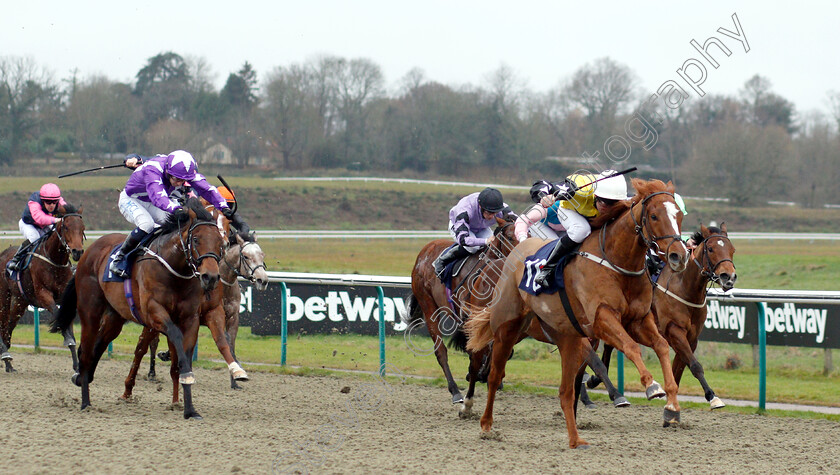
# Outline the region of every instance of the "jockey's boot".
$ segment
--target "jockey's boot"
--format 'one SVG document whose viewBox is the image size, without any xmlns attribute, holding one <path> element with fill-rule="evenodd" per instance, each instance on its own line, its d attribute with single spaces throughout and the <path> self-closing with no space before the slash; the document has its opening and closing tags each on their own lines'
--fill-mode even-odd
<svg viewBox="0 0 840 475">
<path fill-rule="evenodd" d="M 20 246 L 14 255 L 6 265 L 6 271 L 7 275 L 11 278 L 13 272 L 19 270 L 20 266 L 20 262 L 22 258 L 30 244 L 29 240 L 25 240 Z"/>
<path fill-rule="evenodd" d="M 130 252 L 134 250 L 137 246 L 148 233 L 139 228 L 135 228 L 128 236 L 115 256 L 109 267 L 109 271 L 113 274 L 118 276 L 124 279 L 128 277 L 128 263 L 125 258 Z"/>
<path fill-rule="evenodd" d="M 553 277 L 554 272 L 560 259 L 567 254 L 579 244 L 564 234 L 558 241 L 548 258 L 546 262 L 534 279 L 535 283 L 547 288 Z"/>
<path fill-rule="evenodd" d="M 434 261 L 434 269 L 436 274 L 439 278 L 448 264 L 460 258 L 469 256 L 471 253 L 463 247 L 459 245 L 449 248 Z"/>
</svg>

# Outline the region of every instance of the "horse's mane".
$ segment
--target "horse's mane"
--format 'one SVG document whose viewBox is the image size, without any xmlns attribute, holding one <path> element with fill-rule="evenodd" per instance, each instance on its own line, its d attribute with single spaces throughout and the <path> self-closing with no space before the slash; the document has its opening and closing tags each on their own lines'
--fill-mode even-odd
<svg viewBox="0 0 840 475">
<path fill-rule="evenodd" d="M 666 184 L 660 180 L 655 179 L 651 180 L 645 180 L 634 178 L 631 183 L 637 193 L 632 197 L 626 200 L 619 201 L 606 212 L 599 215 L 590 222 L 590 226 L 593 230 L 598 229 L 618 218 L 630 209 L 634 205 L 653 193 L 662 191 L 674 193 L 674 186 L 670 181 Z"/>
<path fill-rule="evenodd" d="M 69 203 L 66 203 L 63 205 L 64 211 L 63 215 L 77 213 L 78 211 L 76 207 Z"/>
<path fill-rule="evenodd" d="M 214 222 L 212 215 L 208 212 L 197 198 L 189 198 L 183 207 L 186 209 L 191 210 L 195 213 L 197 221 L 201 221 Z M 171 213 L 162 224 L 160 232 L 162 234 L 167 234 L 176 231 L 180 231 L 183 225 L 189 222 L 189 216 L 184 217 L 179 220 L 177 215 Z"/>
<path fill-rule="evenodd" d="M 699 244 L 704 241 L 705 238 L 703 237 L 702 232 L 699 230 L 693 233 L 691 238 L 695 243 Z M 722 230 L 717 227 L 711 226 L 707 228 L 711 234 L 722 234 Z"/>
</svg>

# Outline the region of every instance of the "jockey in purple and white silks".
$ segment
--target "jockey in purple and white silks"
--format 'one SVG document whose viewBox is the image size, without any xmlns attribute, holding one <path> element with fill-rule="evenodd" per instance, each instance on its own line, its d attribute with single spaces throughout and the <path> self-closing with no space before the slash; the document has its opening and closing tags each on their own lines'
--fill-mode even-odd
<svg viewBox="0 0 840 475">
<path fill-rule="evenodd" d="M 457 246 L 447 249 L 433 264 L 437 275 L 440 276 L 447 264 L 457 259 L 473 254 L 492 243 L 494 236 L 491 227 L 496 224 L 496 217 L 504 218 L 513 212 L 504 202 L 501 192 L 493 188 L 486 188 L 480 192 L 473 193 L 464 197 L 449 211 L 449 231 Z"/>
<path fill-rule="evenodd" d="M 209 202 L 233 222 L 242 222 L 241 218 L 235 216 L 225 200 L 217 191 L 215 187 L 207 182 L 203 175 L 197 173 L 197 165 L 191 154 L 181 149 L 166 155 L 159 155 L 149 158 L 144 158 L 137 155 L 129 155 L 125 161 L 127 167 L 132 168 L 140 163 L 130 177 L 120 195 L 119 208 L 124 217 L 137 227 L 128 236 L 109 268 L 110 272 L 123 278 L 127 277 L 127 263 L 124 257 L 134 249 L 147 234 L 164 222 L 169 215 L 186 213 L 179 203 L 170 198 L 170 192 L 188 182 L 196 194 Z"/>
</svg>

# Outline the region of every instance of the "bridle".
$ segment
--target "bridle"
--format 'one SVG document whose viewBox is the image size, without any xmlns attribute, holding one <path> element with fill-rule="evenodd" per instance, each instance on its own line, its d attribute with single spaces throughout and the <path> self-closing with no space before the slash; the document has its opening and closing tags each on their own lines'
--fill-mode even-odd
<svg viewBox="0 0 840 475">
<path fill-rule="evenodd" d="M 72 250 L 66 241 L 61 231 L 63 229 L 67 229 L 67 226 L 64 220 L 69 217 L 79 217 L 81 220 L 82 218 L 81 214 L 77 213 L 68 213 L 61 216 L 61 222 L 59 226 L 55 231 L 58 236 L 59 242 L 69 254 Z M 87 238 L 83 231 L 83 240 Z"/>
<path fill-rule="evenodd" d="M 716 273 L 718 267 L 725 262 L 730 262 L 735 267 L 733 260 L 728 258 L 719 260 L 715 263 L 712 263 L 708 246 L 708 241 L 713 238 L 724 239 L 731 244 L 731 242 L 727 236 L 720 234 L 712 234 L 704 239 L 700 245 L 702 246 L 702 264 L 692 255 L 692 259 L 699 269 L 702 276 L 706 278 L 711 282 L 716 283 L 720 286 L 720 275 Z"/>
<path fill-rule="evenodd" d="M 647 204 L 650 199 L 657 195 L 664 194 L 673 197 L 673 193 L 665 191 L 659 191 L 646 196 L 642 201 L 631 205 L 628 211 L 634 223 L 634 233 L 641 237 L 647 248 L 660 255 L 664 255 L 660 249 L 657 241 L 662 239 L 671 238 L 668 248 L 675 242 L 683 243 L 680 235 L 667 235 L 659 236 L 653 235 L 647 216 L 648 216 Z M 643 265 L 642 269 L 638 271 L 634 271 L 628 270 L 616 265 L 607 257 L 606 248 L 606 233 L 608 225 L 603 225 L 599 234 L 599 245 L 601 253 L 603 257 L 594 256 L 586 252 L 578 252 L 578 254 L 593 261 L 624 275 L 633 276 L 642 276 L 646 271 L 646 266 Z M 633 212 L 633 208 L 640 203 L 641 207 L 641 222 L 637 221 Z M 646 232 L 648 236 L 644 236 Z"/>
<path fill-rule="evenodd" d="M 256 282 L 254 275 L 257 270 L 261 268 L 268 271 L 264 263 L 252 267 L 245 258 L 244 249 L 249 245 L 256 245 L 256 242 L 246 241 L 240 246 L 239 253 L 239 266 L 234 267 L 227 263 L 227 260 L 222 259 L 221 263 L 233 270 L 236 275 L 245 279 L 252 283 Z M 223 280 L 222 283 L 228 286 L 232 286 L 233 282 L 229 283 Z M 239 271 L 246 268 L 247 274 L 244 274 Z"/>
<path fill-rule="evenodd" d="M 211 221 L 195 221 L 190 227 L 187 234 L 187 239 L 185 244 L 182 232 L 178 231 L 179 238 L 186 262 L 193 274 L 181 274 L 173 269 L 171 265 L 161 256 L 147 247 L 142 249 L 152 257 L 148 258 L 141 258 L 137 260 L 157 259 L 171 274 L 186 280 L 201 276 L 197 269 L 205 258 L 213 258 L 218 264 L 221 260 L 220 255 L 213 252 L 209 252 L 195 257 L 196 251 L 193 245 L 193 232 L 198 226 L 207 225 L 216 227 L 215 223 Z"/>
<path fill-rule="evenodd" d="M 30 253 L 33 256 L 55 267 L 66 268 L 72 267 L 72 265 L 69 257 L 72 251 L 66 240 L 61 232 L 62 229 L 67 229 L 64 220 L 64 218 L 76 216 L 81 219 L 81 215 L 77 213 L 69 213 L 62 216 L 61 224 L 56 228 L 54 228 L 52 232 L 57 236 L 61 247 L 67 252 L 68 258 L 67 263 L 63 264 L 59 264 L 53 261 L 48 257 L 36 252 L 38 248 L 33 249 Z M 44 238 L 41 242 L 38 247 L 42 247 L 46 250 L 46 243 L 49 238 Z M 83 238 L 87 238 L 86 237 L 83 232 Z"/>
</svg>

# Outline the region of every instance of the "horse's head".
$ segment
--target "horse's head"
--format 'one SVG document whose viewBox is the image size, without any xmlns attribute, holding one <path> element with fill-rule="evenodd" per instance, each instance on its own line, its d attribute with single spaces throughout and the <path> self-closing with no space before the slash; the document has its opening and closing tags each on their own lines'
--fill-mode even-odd
<svg viewBox="0 0 840 475">
<path fill-rule="evenodd" d="M 517 245 L 518 241 L 515 235 L 515 221 L 516 217 L 513 215 L 509 215 L 506 219 L 496 217 L 497 226 L 494 230 L 494 235 L 496 238 L 491 246 L 496 254 L 496 258 L 506 257 L 515 246 Z"/>
<path fill-rule="evenodd" d="M 60 207 L 57 215 L 62 218 L 60 224 L 57 226 L 56 231 L 62 243 L 71 253 L 73 260 L 78 261 L 81 257 L 84 250 L 83 245 L 85 238 L 85 225 L 82 216 L 83 206 L 77 209 L 68 203 Z"/>
<path fill-rule="evenodd" d="M 236 241 L 239 246 L 239 265 L 237 269 L 238 274 L 252 282 L 258 290 L 265 290 L 268 285 L 268 278 L 265 264 L 264 263 L 265 254 L 257 242 L 254 233 L 248 235 L 244 238 L 240 233 L 235 234 Z"/>
<path fill-rule="evenodd" d="M 728 236 L 725 224 L 723 222 L 719 228 L 702 226 L 700 230 L 691 237 L 698 244 L 694 251 L 693 256 L 701 270 L 702 274 L 713 282 L 717 282 L 725 292 L 734 287 L 737 276 L 733 260 L 735 249 Z"/>
<path fill-rule="evenodd" d="M 681 238 L 681 227 L 683 215 L 674 198 L 674 186 L 670 181 L 666 184 L 659 180 L 652 180 L 646 181 L 633 178 L 632 183 L 637 192 L 632 201 L 634 206 L 640 205 L 639 211 L 633 211 L 631 215 L 636 223 L 636 232 L 650 249 L 666 262 L 674 272 L 682 272 L 686 267 L 690 254 Z"/>
<path fill-rule="evenodd" d="M 205 210 L 198 199 L 192 198 L 187 201 L 185 208 L 188 210 L 189 220 L 180 229 L 180 236 L 188 265 L 199 278 L 203 289 L 208 292 L 213 289 L 219 280 L 219 262 L 223 252 L 224 239 L 219 233 L 212 215 Z"/>
</svg>

